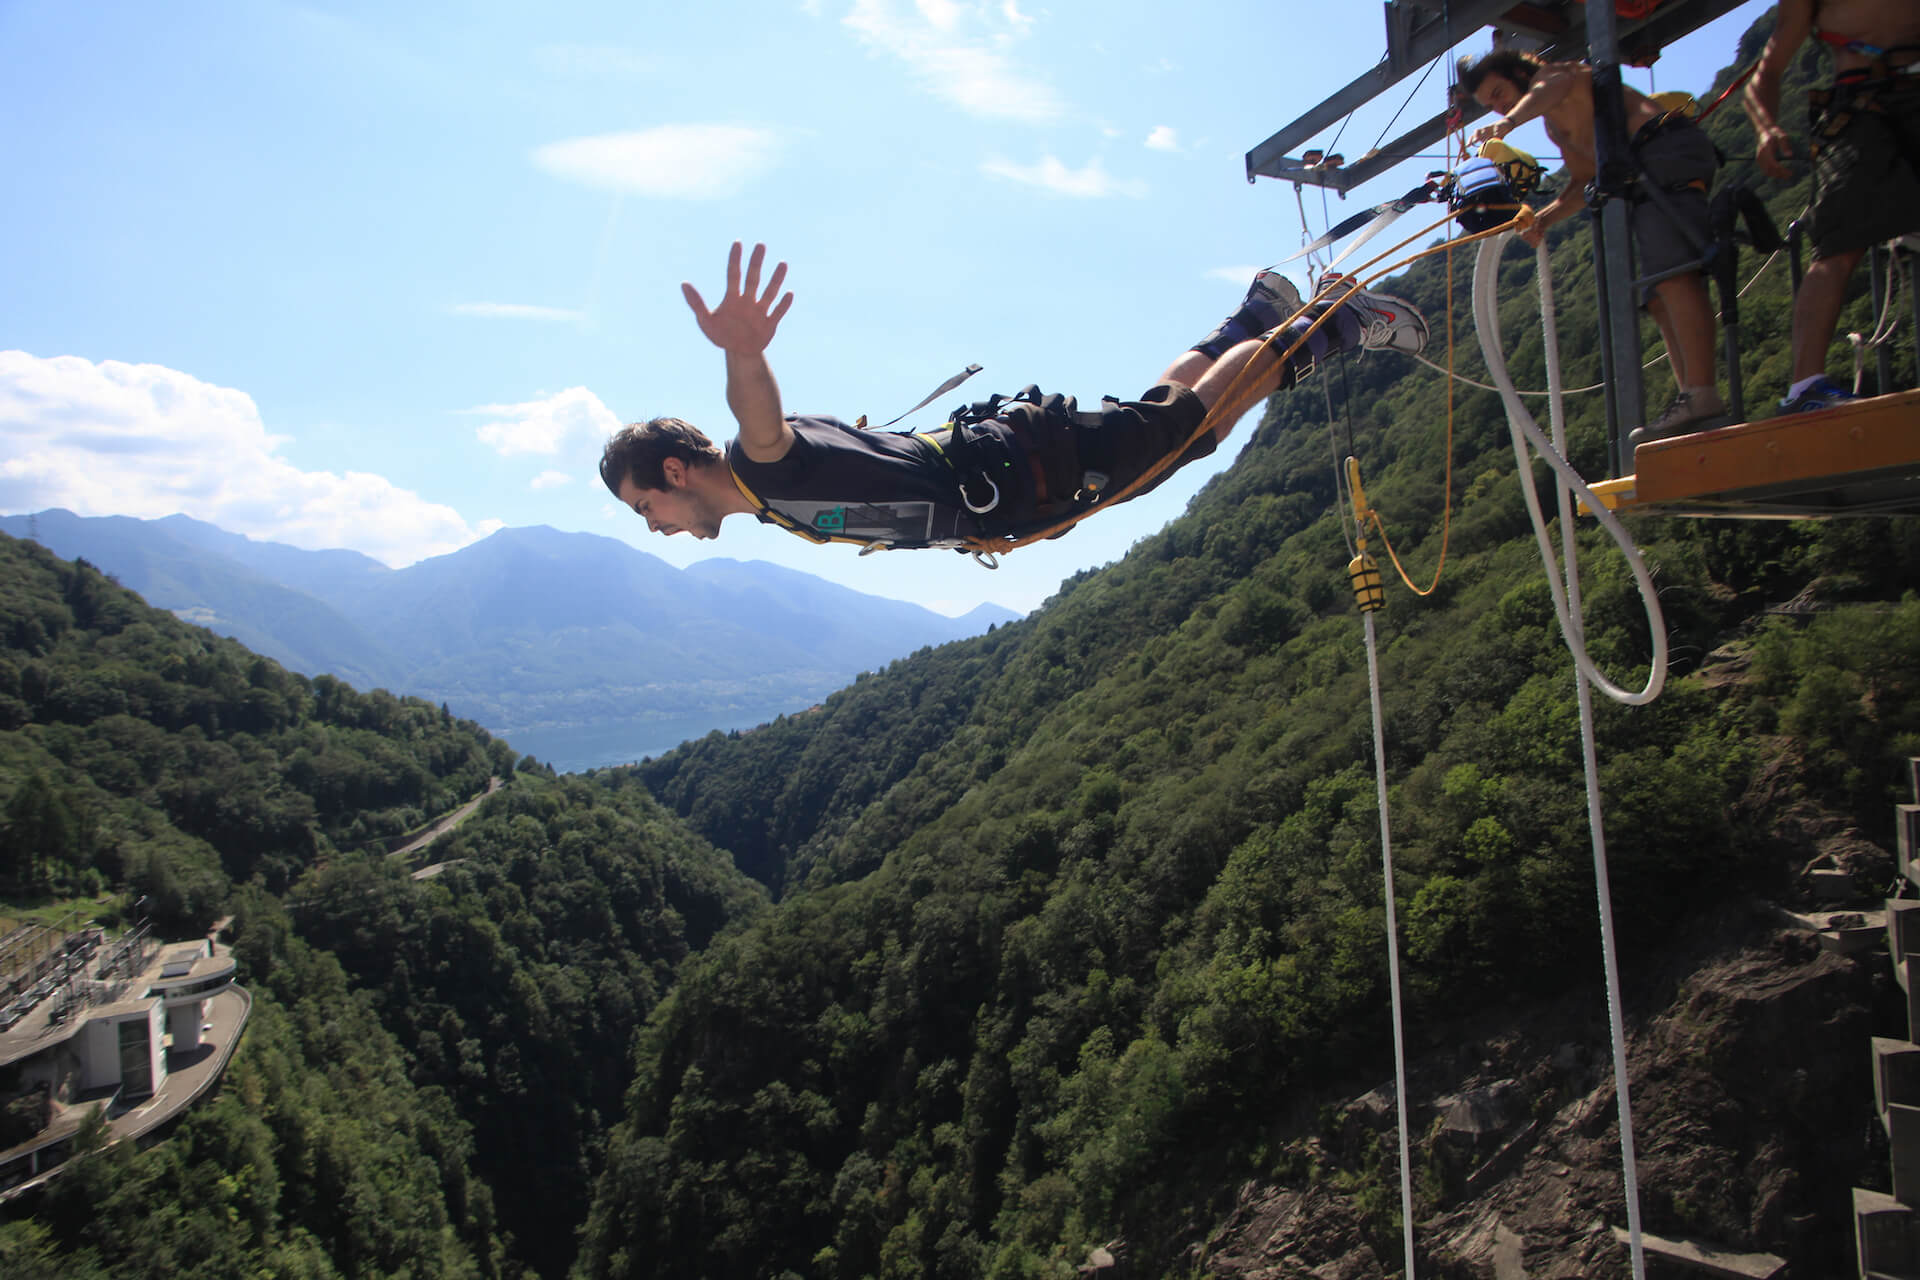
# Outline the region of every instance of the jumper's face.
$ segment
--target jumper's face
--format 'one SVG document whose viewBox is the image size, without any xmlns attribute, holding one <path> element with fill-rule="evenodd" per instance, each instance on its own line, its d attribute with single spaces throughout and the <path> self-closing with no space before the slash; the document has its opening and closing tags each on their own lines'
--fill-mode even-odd
<svg viewBox="0 0 1920 1280">
<path fill-rule="evenodd" d="M 1484 78 L 1474 94 L 1475 100 L 1484 106 L 1503 115 L 1510 111 L 1523 95 L 1523 91 L 1505 76 L 1490 72 Z"/>
<path fill-rule="evenodd" d="M 619 500 L 647 521 L 650 531 L 669 536 L 684 531 L 698 538 L 717 538 L 721 515 L 694 489 L 688 485 L 689 476 L 685 464 L 675 457 L 663 461 L 662 470 L 669 487 L 663 489 L 641 488 L 630 475 L 621 481 Z"/>
</svg>

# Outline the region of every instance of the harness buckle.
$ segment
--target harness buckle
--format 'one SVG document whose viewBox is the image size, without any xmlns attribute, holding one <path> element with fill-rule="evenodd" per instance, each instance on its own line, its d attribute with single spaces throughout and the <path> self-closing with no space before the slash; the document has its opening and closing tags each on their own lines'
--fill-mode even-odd
<svg viewBox="0 0 1920 1280">
<path fill-rule="evenodd" d="M 1075 492 L 1074 500 L 1092 503 L 1099 501 L 1110 481 L 1110 476 L 1105 472 L 1090 470 L 1083 474 L 1081 488 Z"/>
</svg>

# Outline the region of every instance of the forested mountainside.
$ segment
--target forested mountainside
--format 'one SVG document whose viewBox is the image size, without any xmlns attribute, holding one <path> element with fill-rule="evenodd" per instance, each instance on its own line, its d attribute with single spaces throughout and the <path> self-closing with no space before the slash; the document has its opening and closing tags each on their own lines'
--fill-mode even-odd
<svg viewBox="0 0 1920 1280">
<path fill-rule="evenodd" d="M 72 897 L 112 915 L 140 895 L 160 937 L 194 937 L 223 916 L 255 1006 L 219 1101 L 192 1112 L 175 1138 L 143 1152 L 120 1146 L 81 1160 L 46 1192 L 0 1211 L 0 1270 L 9 1275 L 558 1275 L 571 1257 L 604 1130 L 617 1118 L 633 1033 L 671 983 L 676 963 L 765 899 L 761 890 L 637 789 L 618 794 L 578 778 L 558 778 L 437 705 L 300 676 L 141 602 L 83 562 L 60 562 L 36 545 L 0 536 L 0 896 L 15 904 Z M 507 784 L 432 855 L 451 866 L 423 881 L 386 853 L 401 837 L 487 788 L 491 776 Z M 0 1074 L 0 1104 L 20 1087 Z"/>
<path fill-rule="evenodd" d="M 1270 407 L 1236 466 L 1121 563 L 1070 582 L 1037 616 L 983 639 L 893 664 L 804 715 L 747 735 L 716 736 L 614 777 L 644 785 L 783 893 L 779 906 L 692 960 L 642 1036 L 626 1120 L 614 1137 L 578 1268 L 585 1276 L 1063 1276 L 1118 1239 L 1128 1275 L 1392 1274 L 1400 1253 L 1393 1137 L 1341 1108 L 1392 1077 L 1380 860 L 1362 631 L 1349 597 L 1332 461 L 1356 453 L 1399 556 L 1422 587 L 1446 559 L 1430 597 L 1394 587 L 1380 622 L 1390 800 L 1411 1043 L 1461 1058 L 1450 1087 L 1502 1067 L 1523 1078 L 1539 1134 L 1573 1135 L 1527 1177 L 1567 1189 L 1529 1263 L 1556 1274 L 1613 1274 L 1625 1264 L 1604 1223 L 1623 1224 L 1574 683 L 1528 528 L 1496 398 L 1387 357 L 1339 363 Z M 1911 519 L 1789 524 L 1639 519 L 1633 529 L 1658 579 L 1675 676 L 1651 707 L 1600 706 L 1597 729 L 1616 921 L 1647 1099 L 1642 1192 L 1651 1228 L 1784 1255 L 1812 1275 L 1840 1269 L 1850 1253 L 1845 1187 L 1885 1182 L 1867 1141 L 1870 977 L 1775 937 L 1746 902 L 1799 900 L 1802 868 L 1841 849 L 1869 893 L 1887 884 L 1892 802 L 1920 738 L 1920 529 Z M 1584 529 L 1587 641 L 1604 670 L 1637 688 L 1650 654 L 1644 615 L 1619 554 Z M 1436 360 L 1485 381 L 1469 323 L 1468 262 L 1429 257 L 1393 282 L 1433 320 Z M 1599 381 L 1589 244 L 1575 224 L 1553 237 L 1567 384 Z M 1785 381 L 1788 278 L 1782 257 L 1741 302 L 1749 403 L 1765 406 Z M 1299 1219 L 1339 1222 L 1318 1256 L 1238 1262 L 1226 1226 L 1251 1200 L 1295 1196 Z M 1473 1217 L 1493 1179 L 1423 1130 L 1414 1154 L 1421 1231 Z M 1515 247 L 1502 267 L 1500 312 L 1521 386 L 1545 385 L 1530 253 Z M 1605 475 L 1602 405 L 1591 394 L 1571 406 L 1571 457 L 1587 475 Z M 1806 990 L 1800 1027 L 1747 1016 L 1756 988 Z M 1429 1239 L 1423 1274 L 1490 1275 L 1488 1256 Z M 1752 154 L 1738 110 L 1708 121 L 1728 157 Z M 1805 207 L 1805 185 L 1766 192 L 1782 226 Z M 1796 1086 L 1770 1095 L 1762 1063 Z"/>
<path fill-rule="evenodd" d="M 432 704 L 300 677 L 140 603 L 94 570 L 0 539 L 0 872 L 19 895 L 144 894 L 170 929 L 228 925 L 256 1013 L 220 1092 L 157 1145 L 85 1155 L 45 1192 L 0 1210 L 0 1273 L 66 1276 L 1059 1276 L 1109 1244 L 1131 1275 L 1388 1274 L 1399 1266 L 1393 1140 L 1382 901 L 1364 651 L 1348 591 L 1332 460 L 1357 453 L 1397 550 L 1422 586 L 1448 551 L 1432 596 L 1393 589 L 1380 628 L 1397 891 L 1414 1068 L 1420 1274 L 1487 1277 L 1495 1228 L 1525 1232 L 1532 1272 L 1617 1274 L 1622 1213 L 1573 690 L 1494 399 L 1401 360 L 1381 355 L 1332 365 L 1243 427 L 1246 452 L 1173 524 L 1114 566 L 1077 576 L 1035 617 L 900 661 L 763 730 L 710 737 L 647 765 L 560 778 Z M 1599 707 L 1602 782 L 1641 1122 L 1643 1199 L 1650 1228 L 1783 1254 L 1808 1275 L 1837 1271 L 1846 1255 L 1845 1187 L 1886 1176 L 1871 1146 L 1865 1039 L 1879 1012 L 1869 971 L 1776 934 L 1749 904 L 1799 901 L 1801 868 L 1822 857 L 1882 890 L 1902 761 L 1920 751 L 1920 526 L 1908 519 L 1804 525 L 1638 520 L 1675 648 L 1675 680 L 1650 708 Z M 1647 628 L 1621 561 L 1584 531 L 1589 644 L 1620 681 L 1645 674 Z M 1742 300 L 1750 395 L 1763 403 L 1786 371 L 1785 265 L 1776 263 Z M 1570 385 L 1597 380 L 1587 243 L 1573 226 L 1554 238 Z M 1456 367 L 1485 380 L 1466 320 L 1466 264 L 1430 258 L 1394 282 L 1457 340 Z M 1513 250 L 1503 272 L 1502 313 L 1522 385 L 1542 385 L 1530 259 Z M 506 784 L 429 855 L 441 872 L 419 881 L 384 851 L 497 778 Z M 1604 472 L 1599 402 L 1573 404 L 1572 457 L 1591 476 Z M 1448 1095 L 1486 1103 L 1494 1152 L 1449 1128 Z M 1751 153 L 1743 120 L 1723 111 L 1711 127 L 1730 157 Z M 1804 186 L 1770 195 L 1783 222 L 1805 202 Z"/>
</svg>

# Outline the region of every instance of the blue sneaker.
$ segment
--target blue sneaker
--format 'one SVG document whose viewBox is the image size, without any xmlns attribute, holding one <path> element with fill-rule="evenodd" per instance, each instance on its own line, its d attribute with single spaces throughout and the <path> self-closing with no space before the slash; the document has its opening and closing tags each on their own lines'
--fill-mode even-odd
<svg viewBox="0 0 1920 1280">
<path fill-rule="evenodd" d="M 1778 402 L 1777 414 L 1799 413 L 1823 410 L 1859 398 L 1827 376 L 1821 375 L 1819 379 L 1798 395 Z"/>
</svg>

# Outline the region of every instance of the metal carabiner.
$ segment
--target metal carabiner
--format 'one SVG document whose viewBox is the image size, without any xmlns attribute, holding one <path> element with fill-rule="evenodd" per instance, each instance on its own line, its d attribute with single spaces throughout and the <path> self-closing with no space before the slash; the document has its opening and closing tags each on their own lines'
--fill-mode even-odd
<svg viewBox="0 0 1920 1280">
<path fill-rule="evenodd" d="M 971 553 L 974 560 L 984 568 L 990 570 L 996 570 L 999 566 L 997 554 L 990 551 L 975 550 Z"/>
<path fill-rule="evenodd" d="M 999 490 L 990 477 L 982 473 L 979 478 L 987 484 L 992 493 L 991 499 L 983 505 L 974 504 L 963 482 L 959 487 L 963 503 L 969 511 L 978 514 L 983 514 L 996 508 L 1000 499 Z"/>
</svg>

